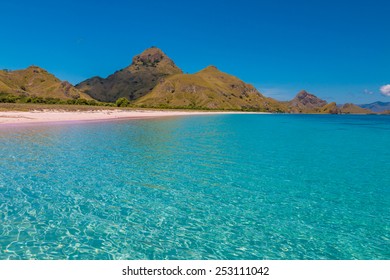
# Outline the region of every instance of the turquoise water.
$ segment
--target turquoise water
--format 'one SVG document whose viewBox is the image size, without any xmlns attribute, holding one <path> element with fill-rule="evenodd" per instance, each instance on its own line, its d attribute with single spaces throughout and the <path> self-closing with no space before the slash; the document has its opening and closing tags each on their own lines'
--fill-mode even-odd
<svg viewBox="0 0 390 280">
<path fill-rule="evenodd" d="M 390 259 L 390 116 L 251 115 L 214 115 L 97 123 L 0 127 L 0 259 Z"/>
</svg>

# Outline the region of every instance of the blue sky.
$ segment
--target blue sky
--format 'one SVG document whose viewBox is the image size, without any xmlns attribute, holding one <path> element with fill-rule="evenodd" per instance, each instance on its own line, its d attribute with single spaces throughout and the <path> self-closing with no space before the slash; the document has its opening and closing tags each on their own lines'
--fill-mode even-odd
<svg viewBox="0 0 390 280">
<path fill-rule="evenodd" d="M 255 86 L 265 95 L 281 100 L 291 99 L 299 90 L 304 89 L 328 101 L 364 103 L 378 100 L 390 102 L 390 97 L 380 93 L 380 87 L 390 83 L 390 1 L 300 0 L 293 1 L 263 0 L 217 1 L 210 0 L 184 1 L 171 0 L 157 1 L 73 1 L 21 1 L 15 0 L 1 3 L 0 69 L 20 69 L 32 65 L 41 66 L 57 76 L 74 84 L 95 75 L 104 77 L 130 64 L 133 56 L 152 46 L 160 47 L 185 72 L 194 73 L 209 65 L 216 65 L 220 70 L 234 75 Z"/>
</svg>

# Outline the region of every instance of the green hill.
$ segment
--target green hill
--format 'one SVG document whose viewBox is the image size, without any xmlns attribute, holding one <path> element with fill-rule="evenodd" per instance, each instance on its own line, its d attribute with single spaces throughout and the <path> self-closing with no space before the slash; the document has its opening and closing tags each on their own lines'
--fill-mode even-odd
<svg viewBox="0 0 390 280">
<path fill-rule="evenodd" d="M 354 104 L 350 103 L 347 103 L 340 107 L 340 113 L 345 114 L 368 114 L 373 113 L 371 110 L 362 108 Z"/>
<path fill-rule="evenodd" d="M 148 93 L 156 86 L 160 79 L 173 74 L 178 74 L 182 72 L 169 57 L 156 47 L 153 47 L 146 50 L 142 53 L 134 57 L 131 65 L 114 73 L 106 78 L 94 77 L 86 80 L 75 86 L 99 101 L 113 102 L 122 97 L 132 100 L 138 99 Z"/>
<path fill-rule="evenodd" d="M 233 76 L 222 72 L 212 65 L 197 73 L 193 74 L 178 74 L 160 80 L 157 86 L 150 93 L 135 101 L 135 106 L 152 107 L 181 108 L 215 109 L 232 110 L 251 110 L 277 112 L 284 112 L 288 109 L 285 105 L 273 99 L 265 97 L 261 94 L 251 85 L 247 84 Z"/>
<path fill-rule="evenodd" d="M 91 101 L 91 97 L 75 88 L 68 82 L 60 80 L 45 70 L 36 66 L 31 66 L 22 70 L 9 71 L 7 70 L 0 70 L 0 93 L 7 95 L 31 97 L 56 98 L 63 100 L 83 98 Z"/>
</svg>

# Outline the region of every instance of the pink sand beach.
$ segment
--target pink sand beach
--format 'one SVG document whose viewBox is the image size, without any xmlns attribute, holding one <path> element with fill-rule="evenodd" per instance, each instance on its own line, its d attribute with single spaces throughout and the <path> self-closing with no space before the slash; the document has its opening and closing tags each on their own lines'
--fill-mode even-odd
<svg viewBox="0 0 390 280">
<path fill-rule="evenodd" d="M 155 118 L 163 117 L 180 116 L 202 115 L 219 114 L 241 114 L 244 112 L 212 112 L 204 111 L 206 112 L 196 111 L 191 112 L 189 111 L 175 111 L 141 110 L 111 110 L 77 111 L 42 110 L 44 111 L 30 111 L 26 112 L 12 111 L 8 111 L 0 112 L 0 126 L 4 124 L 23 124 L 46 123 L 61 122 L 100 121 L 109 120 L 132 119 Z"/>
</svg>

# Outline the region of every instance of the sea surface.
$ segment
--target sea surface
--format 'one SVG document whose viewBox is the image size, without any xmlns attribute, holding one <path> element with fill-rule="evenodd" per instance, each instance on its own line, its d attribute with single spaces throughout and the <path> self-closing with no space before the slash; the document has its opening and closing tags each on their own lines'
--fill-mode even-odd
<svg viewBox="0 0 390 280">
<path fill-rule="evenodd" d="M 0 259 L 256 259 L 390 259 L 390 116 L 276 115 L 243 114 L 180 117 L 95 123 L 57 124 L 0 127 Z"/>
</svg>

